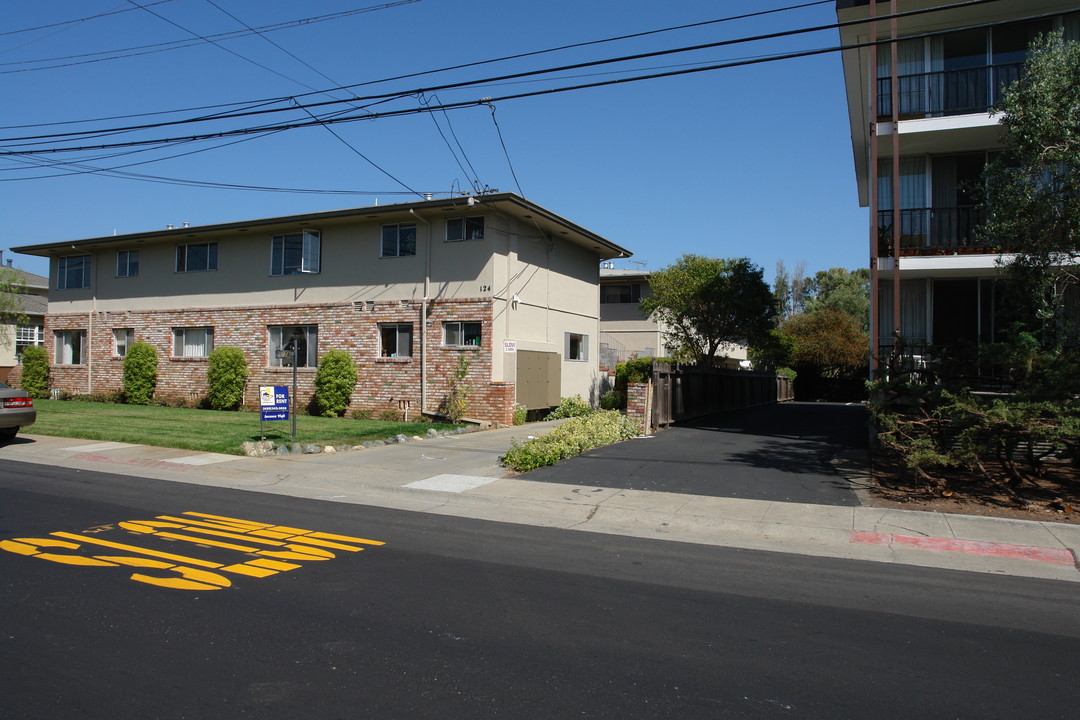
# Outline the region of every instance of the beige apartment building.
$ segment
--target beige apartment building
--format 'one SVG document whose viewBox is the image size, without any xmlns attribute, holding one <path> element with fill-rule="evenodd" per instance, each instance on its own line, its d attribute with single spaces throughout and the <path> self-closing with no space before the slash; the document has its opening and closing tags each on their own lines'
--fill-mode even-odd
<svg viewBox="0 0 1080 720">
<path fill-rule="evenodd" d="M 12 272 L 24 284 L 20 291 L 12 298 L 15 311 L 23 315 L 22 322 L 10 322 L 0 323 L 0 382 L 7 382 L 13 369 L 19 365 L 23 349 L 30 345 L 44 345 L 44 317 L 47 311 L 48 278 L 21 270 L 13 267 L 13 261 L 9 259 L 6 266 L 8 272 Z"/>
<path fill-rule="evenodd" d="M 470 417 L 508 424 L 516 403 L 535 409 L 557 405 L 560 396 L 596 397 L 600 390 L 598 262 L 631 254 L 627 250 L 513 193 L 495 193 L 200 226 L 169 227 L 163 230 L 20 247 L 15 251 L 50 258 L 51 286 L 44 330 L 51 358 L 53 387 L 75 393 L 109 392 L 121 388 L 123 356 L 133 341 L 151 342 L 159 353 L 159 395 L 195 401 L 206 394 L 207 356 L 214 347 L 237 346 L 245 352 L 250 372 L 246 403 L 256 406 L 259 386 L 291 384 L 295 353 L 301 403 L 310 398 L 319 356 L 334 348 L 348 351 L 361 370 L 349 409 L 438 414 L 446 397 L 449 377 L 461 357 L 469 361 Z"/>
</svg>

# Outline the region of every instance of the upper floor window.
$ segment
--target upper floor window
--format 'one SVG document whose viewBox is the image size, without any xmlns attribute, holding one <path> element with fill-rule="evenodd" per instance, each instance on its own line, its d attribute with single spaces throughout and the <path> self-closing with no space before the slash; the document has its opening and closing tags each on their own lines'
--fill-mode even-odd
<svg viewBox="0 0 1080 720">
<path fill-rule="evenodd" d="M 218 266 L 217 257 L 218 244 L 214 242 L 178 245 L 176 252 L 176 272 L 190 272 L 216 270 Z"/>
<path fill-rule="evenodd" d="M 305 273 L 320 273 L 320 232 L 312 230 L 304 230 L 297 233 L 273 236 L 272 243 L 271 274 L 275 276 Z"/>
<path fill-rule="evenodd" d="M 394 224 L 382 226 L 381 249 L 381 257 L 391 257 L 414 256 L 416 252 L 416 224 Z"/>
<path fill-rule="evenodd" d="M 600 286 L 600 303 L 639 303 L 641 299 L 641 283 L 628 283 L 626 284 L 604 284 Z"/>
<path fill-rule="evenodd" d="M 122 250 L 117 252 L 117 258 L 116 277 L 133 277 L 138 275 L 139 265 L 139 252 L 136 250 Z"/>
<path fill-rule="evenodd" d="M 481 323 L 477 322 L 444 322 L 444 344 L 451 346 L 480 346 L 481 342 Z"/>
<path fill-rule="evenodd" d="M 484 238 L 484 216 L 479 217 L 457 218 L 451 218 L 447 220 L 446 233 L 446 242 L 465 240 L 476 240 Z"/>
<path fill-rule="evenodd" d="M 185 327 L 183 328 L 174 328 L 174 340 L 173 357 L 207 357 L 213 349 L 214 327 Z"/>
<path fill-rule="evenodd" d="M 86 334 L 84 330 L 64 330 L 55 332 L 55 365 L 80 365 L 84 363 L 85 345 Z"/>
<path fill-rule="evenodd" d="M 380 356 L 385 357 L 412 357 L 412 343 L 413 331 L 412 324 L 406 323 L 379 324 L 380 340 Z"/>
<path fill-rule="evenodd" d="M 127 350 L 134 342 L 134 330 L 131 328 L 116 328 L 113 330 L 114 338 L 114 355 L 120 357 L 125 357 Z"/>
<path fill-rule="evenodd" d="M 79 255 L 75 256 L 66 256 L 58 258 L 57 285 L 58 290 L 86 288 L 90 287 L 91 263 L 91 257 L 87 255 Z"/>
<path fill-rule="evenodd" d="M 295 357 L 297 367 L 313 367 L 317 366 L 318 350 L 318 329 L 316 324 L 305 326 L 268 326 L 269 356 L 269 367 L 292 367 Z"/>
</svg>

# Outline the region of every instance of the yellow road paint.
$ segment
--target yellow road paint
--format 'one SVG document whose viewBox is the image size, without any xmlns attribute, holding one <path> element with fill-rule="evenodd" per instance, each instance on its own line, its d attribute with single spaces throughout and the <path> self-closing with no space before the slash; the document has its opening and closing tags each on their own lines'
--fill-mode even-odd
<svg viewBox="0 0 1080 720">
<path fill-rule="evenodd" d="M 328 548 L 356 553 L 364 549 L 355 545 L 383 546 L 384 542 L 195 512 L 183 512 L 184 517 L 160 516 L 153 520 L 120 522 L 116 525 L 101 525 L 79 534 L 62 531 L 52 532 L 48 538 L 18 538 L 0 541 L 0 550 L 62 564 L 95 567 L 113 567 L 124 566 L 141 569 L 129 576 L 134 581 L 166 588 L 188 590 L 216 590 L 232 586 L 232 580 L 221 573 L 262 578 L 303 567 L 295 562 L 324 561 L 337 557 Z M 118 528 L 135 533 L 196 544 L 203 547 L 258 555 L 258 558 L 235 564 L 227 564 L 110 541 L 90 535 Z M 133 553 L 133 555 L 83 555 L 53 551 L 60 550 L 92 552 L 86 545 Z"/>
<path fill-rule="evenodd" d="M 0 541 L 0 548 L 7 551 L 63 564 L 86 566 L 117 566 L 113 563 L 84 556 L 41 552 L 40 547 L 57 547 L 74 550 L 82 546 L 76 543 L 48 538 L 18 538 L 14 540 Z"/>
</svg>

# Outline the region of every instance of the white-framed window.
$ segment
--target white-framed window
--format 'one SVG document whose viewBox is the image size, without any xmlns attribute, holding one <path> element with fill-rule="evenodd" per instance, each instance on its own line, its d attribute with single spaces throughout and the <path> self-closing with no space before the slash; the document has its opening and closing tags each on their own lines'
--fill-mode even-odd
<svg viewBox="0 0 1080 720">
<path fill-rule="evenodd" d="M 121 250 L 117 252 L 116 277 L 134 277 L 138 275 L 139 265 L 139 251 L 135 250 Z"/>
<path fill-rule="evenodd" d="M 19 326 L 16 327 L 16 355 L 21 357 L 23 350 L 27 347 L 32 345 L 39 346 L 43 345 L 44 332 L 42 323 Z"/>
<path fill-rule="evenodd" d="M 395 257 L 414 256 L 416 252 L 416 224 L 394 224 L 382 226 L 381 245 L 381 257 Z"/>
<path fill-rule="evenodd" d="M 380 342 L 380 356 L 385 357 L 412 357 L 412 349 L 413 327 L 411 323 L 387 323 L 379 324 Z"/>
<path fill-rule="evenodd" d="M 296 367 L 313 367 L 317 366 L 318 350 L 318 325 L 308 325 L 306 326 L 268 326 L 268 363 L 270 367 L 292 367 L 295 351 Z"/>
<path fill-rule="evenodd" d="M 444 322 L 444 344 L 450 346 L 480 346 L 481 342 L 481 334 L 482 324 L 479 322 L 454 322 Z"/>
<path fill-rule="evenodd" d="M 78 255 L 74 256 L 65 256 L 58 258 L 57 290 L 86 288 L 90 287 L 91 267 L 91 257 L 87 255 Z"/>
<path fill-rule="evenodd" d="M 131 328 L 114 328 L 113 332 L 114 338 L 114 355 L 120 357 L 125 357 L 128 349 L 135 341 L 134 336 L 134 330 Z"/>
<path fill-rule="evenodd" d="M 85 340 L 86 334 L 84 330 L 64 330 L 55 332 L 55 365 L 79 365 L 84 364 L 85 352 Z"/>
<path fill-rule="evenodd" d="M 565 336 L 564 359 L 574 361 L 588 361 L 588 335 L 568 332 Z"/>
<path fill-rule="evenodd" d="M 600 287 L 600 303 L 605 304 L 628 303 L 639 303 L 641 300 L 641 283 L 623 283 L 621 284 L 602 284 Z"/>
<path fill-rule="evenodd" d="M 213 349 L 214 327 L 182 327 L 173 329 L 174 338 L 173 357 L 207 357 Z"/>
<path fill-rule="evenodd" d="M 217 256 L 218 244 L 213 242 L 178 245 L 176 249 L 176 272 L 193 272 L 217 270 L 218 266 Z"/>
<path fill-rule="evenodd" d="M 321 261 L 321 237 L 318 231 L 306 229 L 300 232 L 273 236 L 271 246 L 271 275 L 277 276 L 306 273 L 319 273 Z"/>
<path fill-rule="evenodd" d="M 477 240 L 484 239 L 485 219 L 482 215 L 477 217 L 453 218 L 447 219 L 446 230 L 446 241 L 451 242 L 465 240 Z"/>
</svg>

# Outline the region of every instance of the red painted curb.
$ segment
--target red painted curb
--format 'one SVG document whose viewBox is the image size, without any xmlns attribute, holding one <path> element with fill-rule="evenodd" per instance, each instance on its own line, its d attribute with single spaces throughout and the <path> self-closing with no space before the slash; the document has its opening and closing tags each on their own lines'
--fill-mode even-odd
<svg viewBox="0 0 1080 720">
<path fill-rule="evenodd" d="M 854 543 L 877 545 L 904 545 L 926 550 L 957 552 L 1015 559 L 1028 560 L 1068 566 L 1076 566 L 1076 561 L 1069 550 L 988 542 L 898 535 L 861 531 L 852 531 L 850 541 Z"/>
</svg>

